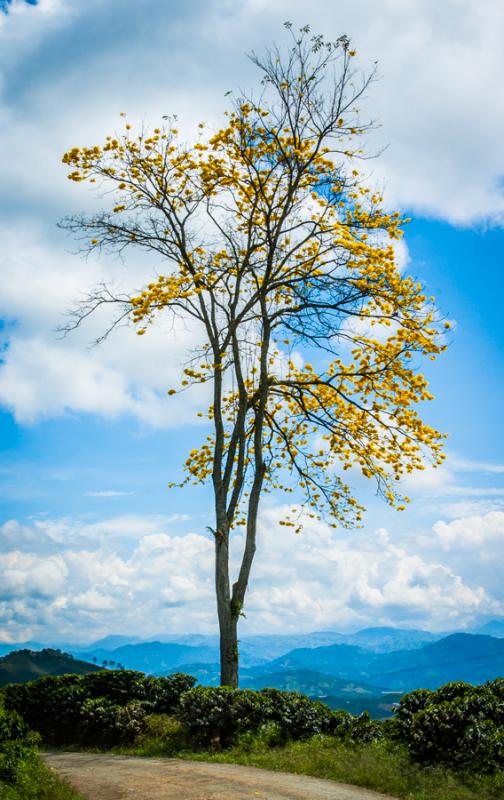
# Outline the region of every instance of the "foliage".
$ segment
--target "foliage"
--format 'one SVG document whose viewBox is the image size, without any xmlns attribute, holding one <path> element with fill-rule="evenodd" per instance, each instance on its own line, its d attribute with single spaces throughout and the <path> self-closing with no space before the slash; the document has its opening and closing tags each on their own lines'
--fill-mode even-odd
<svg viewBox="0 0 504 800">
<path fill-rule="evenodd" d="M 209 687 L 197 686 L 184 693 L 181 697 L 176 714 L 177 718 L 184 723 L 198 742 L 209 744 L 215 740 L 220 744 L 224 744 L 231 740 L 242 725 L 245 727 L 248 721 L 240 719 L 234 713 L 234 705 L 239 694 L 240 690 L 226 686 L 218 687 Z"/>
<path fill-rule="evenodd" d="M 225 471 L 243 487 L 248 466 L 254 466 L 253 441 L 261 415 L 261 445 L 267 481 L 292 466 L 306 490 L 308 505 L 317 510 L 326 504 L 333 517 L 341 522 L 359 517 L 357 502 L 349 504 L 350 490 L 327 469 L 337 460 L 346 468 L 356 463 L 367 477 L 376 476 L 392 504 L 398 495 L 390 479 L 421 465 L 421 444 L 439 454 L 438 434 L 420 421 L 411 406 L 430 397 L 425 379 L 415 374 L 409 362 L 413 354 L 435 356 L 442 350 L 433 309 L 415 281 L 399 273 L 390 241 L 401 237 L 399 215 L 383 211 L 380 197 L 361 184 L 355 164 L 360 152 L 354 140 L 366 131 L 351 106 L 363 92 L 351 84 L 353 52 L 346 37 L 327 43 L 303 30 L 284 63 L 279 59 L 252 57 L 262 74 L 264 89 L 261 101 L 238 97 L 223 129 L 207 134 L 202 122 L 198 142 L 184 146 L 173 125 L 135 134 L 127 121 L 123 133 L 108 137 L 102 146 L 74 147 L 63 156 L 71 180 L 106 185 L 119 197 L 111 212 L 67 222 L 70 229 L 81 233 L 90 249 L 123 250 L 130 246 L 154 250 L 166 259 L 167 272 L 126 303 L 140 335 L 157 314 L 171 310 L 199 320 L 207 333 L 200 358 L 186 370 L 180 387 L 212 380 L 217 394 L 207 417 L 215 423 L 216 435 L 187 458 L 188 479 L 206 480 L 212 472 L 220 425 L 229 424 L 229 435 L 222 440 Z M 318 347 L 328 355 L 323 369 L 297 365 L 290 356 L 293 343 Z M 392 327 L 383 340 L 343 324 L 351 316 L 370 327 L 381 323 Z M 311 435 L 315 429 L 330 446 L 314 453 Z M 233 375 L 237 389 L 229 394 L 223 389 L 223 374 Z M 341 74 L 337 87 L 327 85 L 328 73 L 335 65 Z M 343 339 L 353 346 L 351 362 L 341 361 Z M 284 334 L 294 337 L 282 349 Z"/>
<path fill-rule="evenodd" d="M 26 767 L 16 784 L 8 784 L 0 781 L 0 800 L 83 800 L 82 796 L 68 784 L 60 779 L 55 772 L 50 769 L 36 756 Z"/>
<path fill-rule="evenodd" d="M 0 702 L 0 800 L 81 800 L 79 794 L 58 779 L 41 761 L 37 753 L 37 747 L 40 742 L 40 735 L 28 729 L 27 724 L 16 711 L 6 710 Z"/>
<path fill-rule="evenodd" d="M 332 728 L 333 714 L 324 704 L 312 700 L 297 692 L 283 692 L 278 689 L 262 689 L 259 694 L 262 701 L 266 701 L 268 712 L 267 721 L 276 722 L 288 738 L 297 739 L 302 739 L 318 733 L 330 732 Z"/>
<path fill-rule="evenodd" d="M 78 741 L 107 745 L 131 741 L 141 732 L 145 715 L 152 712 L 167 712 L 174 708 L 183 692 L 194 685 L 195 679 L 190 676 L 179 674 L 162 678 L 155 678 L 139 672 L 125 670 L 115 671 L 104 670 L 84 675 L 46 676 L 34 682 L 4 687 L 5 708 L 21 713 L 29 726 L 41 733 L 45 741 L 55 744 L 65 744 Z"/>
<path fill-rule="evenodd" d="M 108 746 L 126 744 L 134 742 L 140 734 L 144 732 L 146 713 L 145 709 L 139 701 L 132 701 L 123 706 L 116 704 L 105 698 L 98 698 L 94 699 L 87 699 L 80 708 L 79 721 L 79 740 L 83 745 Z"/>
<path fill-rule="evenodd" d="M 417 690 L 406 695 L 401 699 L 394 722 L 390 729 L 391 733 L 407 745 L 412 756 L 423 764 L 442 763 L 454 768 L 492 772 L 504 768 L 504 679 L 499 679 L 479 686 L 458 682 L 449 683 L 435 691 Z"/>
<path fill-rule="evenodd" d="M 333 713 L 330 728 L 331 734 L 344 739 L 349 743 L 354 744 L 365 744 L 380 740 L 384 738 L 386 728 L 382 721 L 372 719 L 367 711 L 354 716 L 345 711 L 337 711 Z"/>
<path fill-rule="evenodd" d="M 331 733 L 355 742 L 371 741 L 381 736 L 381 725 L 364 714 L 354 718 L 345 712 L 333 712 L 324 704 L 310 699 L 296 692 L 285 692 L 275 689 L 264 689 L 259 691 L 234 689 L 229 687 L 203 687 L 199 686 L 182 694 L 176 715 L 187 727 L 198 744 L 226 746 L 245 734 L 262 731 L 262 736 L 277 743 L 308 738 L 316 734 Z"/>
<path fill-rule="evenodd" d="M 191 750 L 194 744 L 185 726 L 173 716 L 162 714 L 151 714 L 146 717 L 144 730 L 136 740 L 134 746 L 134 753 L 137 755 L 154 757 L 167 756 L 178 756 L 181 752 Z"/>
<path fill-rule="evenodd" d="M 16 784 L 20 779 L 36 756 L 35 748 L 38 742 L 38 737 L 29 730 L 27 725 L 18 713 L 0 708 L 0 781 L 10 784 Z"/>
</svg>

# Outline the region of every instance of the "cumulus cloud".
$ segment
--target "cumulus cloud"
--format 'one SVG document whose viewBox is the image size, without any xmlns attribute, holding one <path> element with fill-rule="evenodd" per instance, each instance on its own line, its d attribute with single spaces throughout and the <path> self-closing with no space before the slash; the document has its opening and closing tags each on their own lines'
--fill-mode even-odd
<svg viewBox="0 0 504 800">
<path fill-rule="evenodd" d="M 433 507 L 431 509 L 442 513 L 442 515 L 451 519 L 457 519 L 483 515 L 492 512 L 504 509 L 504 500 L 499 498 L 484 500 L 463 500 L 451 502 L 444 502 Z"/>
<path fill-rule="evenodd" d="M 449 523 L 442 521 L 437 522 L 434 526 L 434 531 L 439 538 L 444 548 L 451 549 L 455 546 L 459 548 L 468 548 L 479 551 L 481 547 L 492 548 L 495 544 L 504 547 L 504 511 L 492 511 L 482 516 L 476 515 L 457 519 Z M 492 559 L 495 555 L 495 550 L 485 550 Z"/>
<path fill-rule="evenodd" d="M 484 586 L 491 597 L 500 602 L 502 601 L 502 581 L 500 566 L 504 557 L 504 512 L 493 504 L 488 511 L 483 504 L 473 505 L 469 504 L 465 509 L 463 505 L 459 508 L 459 517 L 449 520 L 439 519 L 432 525 L 432 530 L 417 537 L 416 548 L 426 560 L 436 557 L 464 580 L 467 584 Z"/>
<path fill-rule="evenodd" d="M 5 286 L 0 295 L 0 317 L 7 321 L 3 333 L 4 347 L 0 351 L 0 403 L 12 411 L 18 422 L 30 424 L 38 420 L 72 412 L 95 413 L 110 417 L 128 414 L 153 427 L 167 426 L 194 419 L 196 410 L 209 405 L 208 393 L 205 386 L 194 387 L 176 397 L 167 397 L 167 390 L 173 385 L 178 385 L 184 362 L 195 338 L 195 331 L 183 320 L 163 319 L 140 340 L 132 328 L 124 327 L 97 348 L 90 348 L 90 343 L 105 331 L 113 319 L 111 315 L 99 315 L 82 329 L 63 338 L 55 329 L 66 323 L 65 313 L 80 300 L 88 287 L 102 279 L 109 280 L 119 287 L 128 278 L 130 287 L 141 286 L 146 277 L 145 266 L 133 260 L 126 277 L 124 265 L 111 259 L 101 266 L 94 260 L 85 261 L 56 248 L 36 227 L 27 223 L 25 228 L 0 226 L 0 233 L 6 260 L 2 270 L 2 282 Z"/>
<path fill-rule="evenodd" d="M 117 286 L 138 287 L 158 264 L 128 257 L 126 266 L 108 259 L 84 261 L 66 252 L 68 245 L 53 233 L 54 223 L 67 212 L 98 209 L 103 200 L 65 180 L 60 153 L 76 143 L 93 143 L 117 126 L 119 111 L 131 111 L 133 122 L 156 122 L 165 113 L 178 112 L 183 133 L 202 118 L 214 126 L 225 103 L 224 92 L 235 85 L 251 86 L 258 76 L 243 52 L 266 44 L 264 30 L 273 31 L 282 40 L 285 17 L 304 25 L 307 7 L 298 0 L 268 4 L 255 0 L 232 4 L 218 0 L 188 4 L 123 1 L 119 20 L 114 3 L 45 0 L 32 8 L 22 2 L 12 3 L 10 17 L 2 16 L 0 70 L 0 141 L 5 157 L 0 165 L 0 196 L 9 218 L 0 231 L 2 264 L 0 316 L 8 322 L 0 364 L 0 401 L 24 424 L 74 411 L 112 416 L 126 414 L 158 427 L 192 419 L 195 408 L 207 404 L 204 391 L 168 401 L 164 392 L 176 378 L 188 346 L 195 340 L 195 332 L 179 328 L 152 331 L 141 341 L 125 330 L 91 353 L 85 346 L 106 328 L 106 319 L 91 320 L 82 333 L 59 342 L 52 332 L 78 297 L 99 280 L 112 280 Z M 504 158 L 499 136 L 504 122 L 504 106 L 499 101 L 501 15 L 493 3 L 461 4 L 455 0 L 444 3 L 392 0 L 378 11 L 372 0 L 343 1 L 338 7 L 316 0 L 310 6 L 310 24 L 330 37 L 345 31 L 354 38 L 364 70 L 378 58 L 381 79 L 370 87 L 363 110 L 383 123 L 369 144 L 371 150 L 390 144 L 378 159 L 365 162 L 370 179 L 385 188 L 387 203 L 457 222 L 468 223 L 483 219 L 500 221 L 504 208 L 501 180 L 504 170 Z M 398 260 L 404 267 L 409 257 L 406 244 L 398 244 Z"/>
<path fill-rule="evenodd" d="M 159 632 L 215 631 L 216 619 L 213 580 L 213 541 L 209 534 L 196 532 L 180 535 L 175 522 L 163 517 L 139 518 L 117 517 L 92 525 L 69 519 L 36 521 L 25 524 L 12 520 L 1 528 L 5 553 L 0 560 L 2 576 L 2 613 L 6 635 L 14 639 L 40 638 L 75 639 L 75 630 L 85 640 L 113 631 L 152 635 Z M 476 574 L 464 576 L 444 556 L 460 533 L 439 523 L 430 539 L 439 539 L 441 546 L 427 554 L 405 537 L 392 537 L 385 529 L 351 534 L 334 531 L 323 523 L 310 520 L 301 536 L 278 524 L 285 509 L 271 506 L 261 517 L 258 541 L 258 551 L 246 604 L 247 617 L 242 627 L 246 633 L 357 627 L 395 622 L 441 629 L 463 625 L 481 613 L 499 612 L 498 592 L 488 593 Z M 243 541 L 238 534 L 232 544 L 232 568 L 236 571 Z M 497 541 L 493 527 L 503 523 L 491 521 L 484 535 Z"/>
</svg>

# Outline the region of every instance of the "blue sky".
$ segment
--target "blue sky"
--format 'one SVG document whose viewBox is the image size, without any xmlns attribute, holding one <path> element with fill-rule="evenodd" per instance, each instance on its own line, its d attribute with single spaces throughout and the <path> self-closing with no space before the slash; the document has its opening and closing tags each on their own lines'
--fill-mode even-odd
<svg viewBox="0 0 504 800">
<path fill-rule="evenodd" d="M 335 37 L 345 31 L 353 37 L 364 70 L 378 59 L 380 80 L 370 88 L 362 110 L 382 123 L 368 145 L 382 155 L 367 163 L 369 181 L 383 188 L 387 203 L 413 217 L 398 255 L 407 269 L 424 281 L 444 314 L 455 323 L 448 351 L 428 372 L 436 401 L 424 408 L 427 419 L 449 434 L 446 466 L 414 476 L 407 485 L 413 503 L 403 515 L 388 509 L 359 477 L 352 480 L 369 508 L 364 531 L 332 531 L 321 523 L 310 526 L 300 538 L 278 526 L 283 498 L 271 495 L 264 505 L 244 632 L 355 628 L 382 623 L 442 629 L 463 628 L 504 613 L 498 566 L 504 551 L 504 466 L 502 418 L 502 327 L 499 301 L 504 237 L 504 155 L 501 145 L 504 111 L 499 103 L 504 15 L 499 3 L 390 1 L 378 10 L 372 0 L 342 0 L 337 13 L 323 0 L 311 2 L 309 17 L 302 2 L 268 4 L 259 0 L 194 2 L 41 0 L 37 5 L 14 0 L 0 19 L 0 319 L 0 572 L 0 639 L 58 641 L 95 638 L 108 633 L 215 631 L 211 540 L 204 527 L 211 524 L 209 494 L 204 488 L 168 492 L 185 454 L 203 435 L 193 416 L 205 398 L 187 395 L 181 404 L 165 395 L 178 374 L 192 332 L 159 328 L 141 340 L 125 329 L 96 349 L 88 348 L 106 320 L 97 320 L 64 341 L 53 332 L 76 297 L 100 278 L 140 285 L 154 265 L 134 257 L 125 264 L 107 259 L 82 261 L 55 223 L 67 213 L 100 207 L 98 198 L 66 180 L 60 155 L 72 145 L 98 142 L 118 125 L 120 111 L 155 126 L 164 113 L 178 113 L 180 130 L 188 135 L 200 119 L 219 125 L 227 89 L 254 85 L 254 69 L 242 54 L 282 36 L 286 17 Z"/>
<path fill-rule="evenodd" d="M 4 13 L 8 13 L 9 7 L 12 3 L 13 0 L 0 0 L 0 11 L 3 11 Z M 32 6 L 37 5 L 38 1 L 39 0 L 24 0 L 24 2 Z"/>
</svg>

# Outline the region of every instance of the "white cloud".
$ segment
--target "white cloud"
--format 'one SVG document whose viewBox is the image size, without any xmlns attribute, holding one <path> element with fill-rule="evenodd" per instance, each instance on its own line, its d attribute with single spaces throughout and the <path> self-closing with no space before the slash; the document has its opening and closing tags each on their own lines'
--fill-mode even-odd
<svg viewBox="0 0 504 800">
<path fill-rule="evenodd" d="M 478 478 L 485 477 L 485 474 L 501 474 L 500 465 L 475 462 L 449 455 L 443 465 L 437 468 L 429 466 L 423 470 L 412 473 L 404 478 L 401 485 L 405 493 L 423 497 L 438 497 L 459 496 L 465 499 L 459 502 L 469 502 L 467 498 L 478 497 L 490 497 L 497 498 L 504 495 L 504 487 L 487 485 L 467 485 L 460 482 L 456 473 L 463 472 L 478 473 Z M 446 507 L 443 505 L 437 505 L 439 510 Z"/>
<path fill-rule="evenodd" d="M 462 548 L 481 551 L 479 550 L 483 547 L 492 549 L 486 551 L 488 557 L 495 558 L 497 554 L 493 548 L 497 545 L 504 549 L 504 511 L 493 511 L 481 516 L 476 515 L 454 520 L 449 523 L 438 521 L 434 526 L 434 530 L 445 549 Z"/>
<path fill-rule="evenodd" d="M 18 422 L 27 423 L 72 412 L 96 413 L 104 416 L 133 415 L 143 423 L 155 427 L 194 422 L 196 410 L 207 407 L 210 402 L 207 387 L 197 386 L 174 397 L 167 397 L 167 389 L 178 385 L 186 355 L 195 340 L 195 331 L 182 320 L 161 319 L 141 340 L 132 328 L 123 328 L 98 347 L 89 349 L 89 344 L 107 328 L 113 317 L 100 314 L 82 329 L 62 338 L 54 330 L 66 322 L 65 314 L 91 285 L 104 278 L 120 283 L 124 280 L 124 266 L 111 259 L 105 260 L 100 274 L 96 260 L 85 261 L 58 250 L 53 243 L 41 237 L 39 230 L 27 224 L 26 229 L 0 227 L 5 256 L 2 278 L 5 288 L 0 293 L 0 317 L 8 321 L 6 345 L 0 353 L 0 403 L 13 412 Z M 146 276 L 145 268 L 134 259 L 131 268 L 133 285 L 141 286 Z"/>
<path fill-rule="evenodd" d="M 39 557 L 30 553 L 23 553 L 17 550 L 0 555 L 0 572 L 2 576 L 2 583 L 0 591 L 2 599 L 30 597 L 35 598 L 47 598 L 56 597 L 62 591 L 68 571 L 64 559 L 60 556 L 53 556 L 49 558 L 43 556 Z"/>
<path fill-rule="evenodd" d="M 111 631 L 152 635 L 161 630 L 174 632 L 215 631 L 216 619 L 213 579 L 214 544 L 210 535 L 193 532 L 182 536 L 166 517 L 118 517 L 90 526 L 76 520 L 44 520 L 22 525 L 14 520 L 3 527 L 5 552 L 1 559 L 4 625 L 7 635 L 19 639 L 43 637 L 61 639 L 91 639 Z M 381 624 L 412 624 L 441 630 L 464 625 L 481 613 L 500 613 L 499 590 L 485 591 L 477 573 L 465 575 L 453 566 L 451 550 L 459 531 L 440 523 L 430 537 L 430 553 L 408 537 L 394 537 L 385 530 L 351 533 L 335 531 L 322 523 L 309 521 L 301 536 L 278 524 L 284 509 L 272 506 L 261 515 L 257 554 L 245 607 L 247 616 L 242 625 L 242 633 L 345 628 Z M 238 534 L 232 543 L 232 569 L 236 572 L 242 539 Z M 495 544 L 499 540 L 487 520 L 484 535 Z M 472 532 L 473 539 L 479 549 L 482 541 Z M 38 535 L 39 549 L 33 547 Z"/>
<path fill-rule="evenodd" d="M 491 500 L 463 500 L 451 502 L 444 502 L 433 507 L 432 510 L 449 518 L 454 519 L 483 515 L 495 511 L 499 511 L 504 509 L 504 500 L 494 498 Z"/>
<path fill-rule="evenodd" d="M 504 474 L 504 464 L 491 463 L 475 461 L 454 456 L 450 456 L 450 463 L 455 470 L 458 471 L 491 474 Z"/>
<path fill-rule="evenodd" d="M 502 579 L 500 566 L 504 557 L 504 511 L 494 506 L 489 512 L 483 507 L 479 508 L 469 506 L 467 515 L 458 517 L 448 522 L 442 519 L 435 522 L 430 533 L 418 536 L 416 547 L 426 560 L 436 557 L 471 586 L 477 585 L 484 586 L 489 596 L 500 602 L 502 601 Z"/>
<path fill-rule="evenodd" d="M 84 330 L 61 343 L 52 332 L 77 297 L 102 278 L 139 287 L 156 263 L 130 258 L 126 267 L 109 259 L 83 261 L 65 252 L 67 244 L 52 234 L 54 223 L 67 212 L 98 208 L 103 201 L 66 180 L 60 154 L 75 143 L 94 143 L 118 124 L 118 111 L 130 111 L 134 121 L 156 121 L 165 112 L 178 111 L 182 131 L 203 118 L 215 125 L 225 102 L 223 93 L 233 85 L 250 86 L 258 76 L 242 52 L 268 44 L 269 36 L 283 37 L 282 21 L 289 16 L 297 25 L 306 23 L 306 6 L 297 0 L 266 4 L 252 0 L 236 5 L 217 0 L 193 6 L 155 5 L 156 14 L 149 15 L 150 0 L 141 5 L 127 0 L 121 6 L 121 23 L 114 37 L 99 38 L 108 31 L 114 3 L 46 0 L 34 8 L 18 2 L 9 16 L 1 19 L 3 91 L 0 95 L 0 144 L 7 157 L 0 163 L 0 185 L 10 217 L 0 232 L 2 266 L 0 308 L 2 318 L 17 322 L 6 329 L 9 344 L 0 367 L 0 401 L 24 423 L 72 412 L 135 416 L 143 423 L 160 427 L 190 420 L 207 398 L 202 391 L 167 400 L 165 392 L 176 380 L 187 347 L 194 341 L 195 333 L 181 328 L 150 331 L 142 340 L 124 330 L 90 353 L 85 346 L 107 326 L 103 317 L 90 322 Z M 500 89 L 502 16 L 492 1 L 469 5 L 452 0 L 445 3 L 391 0 L 378 10 L 371 0 L 342 0 L 337 8 L 316 0 L 309 9 L 310 24 L 333 38 L 344 30 L 354 37 L 364 65 L 379 58 L 381 79 L 370 88 L 363 107 L 383 123 L 370 147 L 390 143 L 380 158 L 365 163 L 374 180 L 385 187 L 388 202 L 458 222 L 501 218 L 504 208 L 500 181 L 504 173 L 504 157 L 500 142 L 504 113 Z M 398 261 L 404 266 L 409 258 L 405 242 L 397 244 Z M 11 95 L 8 88 L 19 74 L 20 90 Z M 53 70 L 43 48 L 50 49 L 58 68 Z M 138 35 L 140 18 L 149 35 Z"/>
<path fill-rule="evenodd" d="M 115 497 L 120 497 L 132 495 L 135 493 L 131 491 L 129 492 L 114 490 L 98 490 L 96 491 L 89 491 L 85 492 L 85 496 L 96 497 L 108 498 Z"/>
<path fill-rule="evenodd" d="M 468 584 L 434 553 L 427 561 L 412 549 L 412 543 L 403 537 L 396 539 L 383 530 L 366 533 L 352 533 L 334 532 L 322 523 L 308 522 L 305 531 L 299 536 L 278 525 L 281 509 L 275 508 L 263 513 L 258 553 L 258 562 L 252 582 L 248 606 L 252 619 L 256 616 L 256 601 L 262 613 L 283 620 L 283 625 L 295 627 L 297 623 L 313 630 L 347 625 L 386 624 L 393 618 L 398 625 L 406 620 L 435 628 L 446 628 L 448 619 L 454 626 L 493 603 L 481 586 Z M 276 587 L 270 598 L 267 588 L 272 585 Z"/>
</svg>

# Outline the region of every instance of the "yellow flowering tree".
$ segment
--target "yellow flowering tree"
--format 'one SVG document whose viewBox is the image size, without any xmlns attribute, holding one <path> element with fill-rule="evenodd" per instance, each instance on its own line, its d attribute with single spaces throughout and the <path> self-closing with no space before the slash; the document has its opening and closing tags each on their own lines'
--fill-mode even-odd
<svg viewBox="0 0 504 800">
<path fill-rule="evenodd" d="M 173 395 L 196 383 L 211 383 L 213 401 L 205 414 L 211 432 L 201 446 L 187 454 L 185 482 L 211 482 L 214 497 L 215 581 L 219 624 L 222 684 L 238 685 L 237 625 L 242 612 L 255 551 L 258 510 L 263 492 L 276 490 L 292 498 L 292 508 L 280 523 L 299 531 L 306 516 L 325 517 L 330 524 L 351 527 L 359 523 L 363 509 L 341 474 L 355 467 L 374 482 L 387 502 L 400 509 L 405 505 L 396 483 L 404 474 L 423 467 L 426 458 L 440 464 L 442 435 L 421 420 L 414 406 L 430 398 L 426 380 L 416 369 L 421 356 L 433 359 L 444 349 L 434 306 L 418 282 L 398 270 L 392 243 L 401 236 L 401 216 L 384 211 L 380 195 L 363 185 L 356 165 L 363 156 L 359 138 L 370 127 L 361 123 L 356 103 L 370 83 L 353 69 L 354 52 L 346 36 L 330 43 L 304 29 L 294 33 L 288 23 L 293 43 L 285 56 L 275 47 L 262 57 L 250 56 L 262 75 L 258 95 L 234 97 L 223 128 L 210 132 L 202 122 L 195 144 L 182 143 L 172 120 L 147 134 L 129 126 L 100 146 L 70 149 L 63 158 L 72 181 L 95 183 L 115 196 L 112 211 L 68 219 L 62 224 L 80 237 L 86 249 L 122 251 L 131 247 L 159 254 L 166 267 L 139 293 L 117 299 L 106 286 L 93 293 L 77 311 L 75 325 L 103 303 L 120 303 L 118 318 L 129 317 L 143 336 L 159 315 L 175 314 L 194 320 L 201 337 Z M 239 574 L 230 578 L 229 538 L 236 529 L 245 534 Z"/>
</svg>

